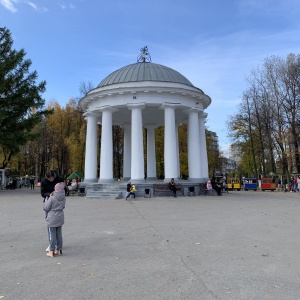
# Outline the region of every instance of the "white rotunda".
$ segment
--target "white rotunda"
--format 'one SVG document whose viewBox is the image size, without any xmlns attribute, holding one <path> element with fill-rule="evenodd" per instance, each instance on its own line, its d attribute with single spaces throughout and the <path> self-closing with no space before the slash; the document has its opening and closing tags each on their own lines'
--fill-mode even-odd
<svg viewBox="0 0 300 300">
<path fill-rule="evenodd" d="M 165 182 L 173 178 L 178 179 L 180 175 L 178 136 L 178 126 L 183 123 L 187 123 L 188 127 L 188 180 L 192 182 L 202 182 L 208 178 L 208 165 L 205 134 L 205 120 L 207 116 L 205 109 L 211 104 L 211 99 L 200 89 L 194 86 L 188 79 L 178 72 L 168 67 L 151 62 L 147 47 L 144 47 L 137 63 L 131 64 L 115 71 L 102 80 L 98 86 L 81 99 L 79 103 L 83 110 L 87 122 L 85 168 L 85 183 L 104 183 L 113 181 L 113 150 L 112 125 L 120 125 L 124 130 L 123 179 L 136 182 L 145 181 L 144 158 L 143 128 L 147 128 L 147 146 L 146 153 L 147 181 L 157 178 L 156 169 L 155 137 L 154 128 L 164 125 L 164 166 Z M 102 124 L 100 158 L 100 162 L 97 162 L 97 123 Z M 100 165 L 100 175 L 97 177 L 97 170 Z"/>
</svg>

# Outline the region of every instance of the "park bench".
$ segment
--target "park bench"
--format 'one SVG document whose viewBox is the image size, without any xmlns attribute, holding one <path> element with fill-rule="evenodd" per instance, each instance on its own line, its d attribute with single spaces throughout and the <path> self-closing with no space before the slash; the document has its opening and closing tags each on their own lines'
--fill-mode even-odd
<svg viewBox="0 0 300 300">
<path fill-rule="evenodd" d="M 217 195 L 217 192 L 213 189 L 212 188 L 212 193 L 208 193 L 210 192 L 208 191 L 206 183 L 200 183 L 200 190 L 199 195 L 203 195 L 207 196 L 208 194 L 211 195 Z"/>
<path fill-rule="evenodd" d="M 207 188 L 206 183 L 200 183 L 199 186 L 200 186 L 200 190 L 199 195 L 205 195 L 206 196 L 208 192 Z"/>
<path fill-rule="evenodd" d="M 156 194 L 162 192 L 169 193 L 173 194 L 173 191 L 169 189 L 169 184 L 153 184 L 153 196 L 156 196 Z M 184 195 L 184 190 L 182 184 L 178 183 L 175 184 L 176 190 L 180 192 L 183 197 Z"/>
</svg>

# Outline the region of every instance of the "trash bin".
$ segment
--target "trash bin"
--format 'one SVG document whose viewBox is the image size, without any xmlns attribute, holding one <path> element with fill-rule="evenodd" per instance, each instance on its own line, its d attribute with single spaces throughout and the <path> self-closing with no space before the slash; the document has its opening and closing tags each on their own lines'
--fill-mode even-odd
<svg viewBox="0 0 300 300">
<path fill-rule="evenodd" d="M 79 188 L 79 192 L 78 195 L 81 196 L 85 196 L 85 187 L 81 188 Z"/>
<path fill-rule="evenodd" d="M 145 189 L 144 196 L 144 198 L 151 198 L 151 190 L 149 189 Z"/>
<path fill-rule="evenodd" d="M 195 196 L 195 187 L 193 186 L 189 187 L 188 188 L 188 196 Z"/>
</svg>

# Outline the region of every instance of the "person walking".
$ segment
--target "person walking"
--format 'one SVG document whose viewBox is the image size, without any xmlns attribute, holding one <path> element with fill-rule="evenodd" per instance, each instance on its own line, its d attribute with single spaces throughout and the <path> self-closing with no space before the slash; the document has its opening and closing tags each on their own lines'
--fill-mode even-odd
<svg viewBox="0 0 300 300">
<path fill-rule="evenodd" d="M 135 185 L 131 185 L 131 183 L 130 181 L 127 185 L 127 192 L 125 200 L 132 195 L 134 196 L 134 200 L 135 199 L 135 195 L 136 189 Z"/>
<path fill-rule="evenodd" d="M 47 212 L 46 223 L 49 229 L 50 233 L 50 243 L 49 250 L 46 255 L 49 257 L 54 257 L 54 255 L 62 255 L 62 248 L 63 244 L 62 233 L 62 226 L 64 223 L 64 210 L 66 202 L 65 189 L 65 184 L 62 182 L 60 182 L 55 185 L 55 189 L 53 193 L 46 199 L 43 206 L 45 211 Z"/>
</svg>

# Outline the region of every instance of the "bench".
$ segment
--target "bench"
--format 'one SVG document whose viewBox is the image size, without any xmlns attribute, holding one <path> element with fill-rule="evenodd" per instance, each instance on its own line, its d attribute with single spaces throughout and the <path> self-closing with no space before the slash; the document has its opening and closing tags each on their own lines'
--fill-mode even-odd
<svg viewBox="0 0 300 300">
<path fill-rule="evenodd" d="M 169 184 L 153 184 L 153 196 L 156 196 L 157 193 L 162 192 L 168 192 L 172 194 L 173 194 L 173 191 L 169 189 Z M 184 190 L 182 184 L 178 183 L 175 184 L 176 190 L 180 192 L 183 197 L 184 195 Z"/>
<path fill-rule="evenodd" d="M 206 185 L 206 183 L 200 183 L 199 187 L 200 185 L 200 188 L 199 195 L 203 195 L 207 196 L 208 191 Z"/>
<path fill-rule="evenodd" d="M 207 196 L 208 194 L 211 195 L 217 195 L 217 193 L 213 188 L 211 193 L 209 193 L 209 190 L 207 188 L 207 187 L 206 183 L 200 183 L 200 190 L 199 195 L 203 195 Z"/>
</svg>

